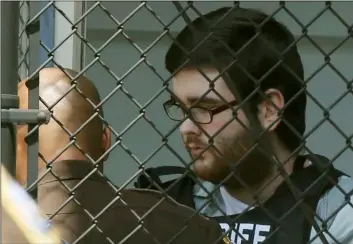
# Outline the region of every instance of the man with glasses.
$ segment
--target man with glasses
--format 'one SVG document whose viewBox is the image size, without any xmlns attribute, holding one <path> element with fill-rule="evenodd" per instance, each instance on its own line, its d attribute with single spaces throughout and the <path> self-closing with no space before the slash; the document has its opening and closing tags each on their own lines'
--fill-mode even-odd
<svg viewBox="0 0 353 244">
<path fill-rule="evenodd" d="M 300 155 L 304 141 L 306 99 L 303 66 L 292 34 L 281 24 L 274 19 L 259 11 L 236 7 L 217 9 L 196 19 L 178 34 L 168 51 L 165 60 L 166 69 L 173 75 L 172 85 L 173 95 L 163 106 L 170 119 L 180 122 L 180 130 L 186 148 L 192 159 L 189 166 L 192 170 L 183 177 L 173 181 L 163 182 L 158 177 L 162 175 L 172 173 L 165 168 L 147 169 L 147 173 L 173 198 L 196 209 L 205 215 L 215 218 L 234 243 L 291 243 L 295 244 L 308 243 L 353 243 L 353 209 L 351 193 L 353 188 L 353 180 L 331 166 L 328 159 L 319 155 Z M 139 187 L 154 188 L 146 181 L 148 177 L 141 177 L 135 186 Z"/>
</svg>

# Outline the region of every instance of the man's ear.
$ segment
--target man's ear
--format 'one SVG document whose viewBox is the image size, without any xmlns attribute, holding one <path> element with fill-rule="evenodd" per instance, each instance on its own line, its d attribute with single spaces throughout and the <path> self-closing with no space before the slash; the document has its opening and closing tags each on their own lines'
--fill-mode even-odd
<svg viewBox="0 0 353 244">
<path fill-rule="evenodd" d="M 103 127 L 103 135 L 102 139 L 103 153 L 107 152 L 110 149 L 111 145 L 111 139 L 112 133 L 108 126 L 104 124 Z M 109 157 L 109 153 L 108 153 L 104 156 L 103 161 L 106 161 Z"/>
<path fill-rule="evenodd" d="M 265 130 L 272 131 L 276 129 L 276 128 L 279 124 L 281 120 L 282 109 L 283 109 L 285 105 L 285 101 L 283 95 L 279 90 L 275 89 L 269 89 L 265 92 L 266 98 L 259 105 L 258 110 L 259 108 L 259 119 L 262 125 Z"/>
</svg>

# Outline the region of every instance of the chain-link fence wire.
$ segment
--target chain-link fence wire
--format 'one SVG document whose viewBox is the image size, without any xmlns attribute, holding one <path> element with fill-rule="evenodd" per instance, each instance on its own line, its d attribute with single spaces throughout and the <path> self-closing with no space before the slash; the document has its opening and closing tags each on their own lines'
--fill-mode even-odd
<svg viewBox="0 0 353 244">
<path fill-rule="evenodd" d="M 70 146 L 74 146 L 82 152 L 93 165 L 100 164 L 105 156 L 115 148 L 120 147 L 133 158 L 134 161 L 139 165 L 139 169 L 126 183 L 119 187 L 115 186 L 108 181 L 107 182 L 114 190 L 118 194 L 140 175 L 144 173 L 146 163 L 163 147 L 167 148 L 189 171 L 197 158 L 187 163 L 168 143 L 168 138 L 186 119 L 195 120 L 191 117 L 186 117 L 175 126 L 169 133 L 163 134 L 148 117 L 146 113 L 146 109 L 152 102 L 157 97 L 162 93 L 167 92 L 174 98 L 173 91 L 169 89 L 168 84 L 175 73 L 183 68 L 182 66 L 165 80 L 147 59 L 147 54 L 162 38 L 167 37 L 173 40 L 188 56 L 192 56 L 197 47 L 192 50 L 185 50 L 175 39 L 171 34 L 169 30 L 170 25 L 181 17 L 193 32 L 197 32 L 185 11 L 191 10 L 199 16 L 203 17 L 199 10 L 190 2 L 184 7 L 177 2 L 173 2 L 174 6 L 180 13 L 168 23 L 159 18 L 148 2 L 142 2 L 130 13 L 123 20 L 119 21 L 120 16 L 115 16 L 100 2 L 95 3 L 77 20 L 73 22 L 67 17 L 65 13 L 56 7 L 54 2 L 50 2 L 47 6 L 53 6 L 67 21 L 71 22 L 72 27 L 72 31 L 70 35 L 75 35 L 83 41 L 87 48 L 95 54 L 95 58 L 81 70 L 77 76 L 73 77 L 68 74 L 72 82 L 72 86 L 68 93 L 74 89 L 88 100 L 90 100 L 77 87 L 77 79 L 95 64 L 98 63 L 116 80 L 116 88 L 109 94 L 98 104 L 91 103 L 96 113 L 77 130 L 73 132 L 63 126 L 63 129 L 72 139 L 69 145 L 62 149 L 60 153 L 51 159 L 44 158 L 39 151 L 39 156 L 45 161 L 48 167 L 46 173 L 54 174 L 49 166 Z M 271 50 L 280 56 L 302 39 L 306 38 L 325 56 L 326 62 L 305 80 L 297 79 L 302 85 L 302 88 L 297 95 L 304 92 L 320 107 L 321 107 L 327 116 L 314 128 L 302 137 L 291 125 L 290 121 L 280 118 L 297 136 L 301 137 L 301 145 L 292 154 L 296 154 L 303 149 L 312 154 L 309 148 L 305 147 L 305 141 L 323 122 L 328 121 L 340 131 L 338 127 L 329 117 L 329 112 L 343 97 L 352 92 L 352 82 L 343 76 L 330 62 L 330 55 L 348 40 L 351 36 L 352 26 L 344 21 L 331 7 L 331 3 L 327 2 L 320 12 L 313 20 L 306 24 L 301 23 L 290 11 L 286 6 L 286 2 L 280 2 L 277 10 L 270 14 L 268 18 L 264 19 L 261 24 L 263 26 L 274 16 L 280 11 L 285 11 L 296 23 L 302 27 L 302 34 L 296 38 L 290 47 L 280 53 L 276 50 Z M 222 44 L 229 52 L 234 57 L 234 61 L 225 67 L 221 66 L 217 63 L 217 58 L 213 57 L 212 63 L 218 70 L 220 74 L 217 78 L 212 80 L 202 71 L 201 66 L 196 68 L 210 83 L 211 88 L 199 101 L 210 92 L 218 93 L 212 88 L 212 84 L 216 81 L 218 77 L 222 77 L 226 82 L 232 92 L 240 103 L 237 108 L 230 106 L 229 108 L 236 114 L 239 108 L 244 110 L 249 120 L 251 126 L 247 126 L 236 117 L 232 118 L 225 126 L 235 120 L 239 123 L 243 125 L 244 129 L 254 136 L 254 141 L 258 142 L 236 164 L 230 163 L 231 167 L 235 168 L 239 166 L 253 150 L 257 149 L 261 146 L 266 145 L 262 150 L 263 155 L 274 162 L 297 201 L 297 205 L 300 205 L 304 213 L 308 218 L 318 234 L 312 239 L 320 238 L 323 243 L 328 243 L 324 236 L 320 233 L 325 232 L 329 235 L 326 229 L 322 229 L 310 216 L 314 215 L 313 210 L 308 210 L 301 198 L 304 193 L 298 191 L 282 167 L 287 162 L 278 163 L 278 160 L 273 160 L 274 153 L 269 144 L 260 143 L 267 140 L 265 132 L 261 127 L 255 115 L 248 106 L 248 102 L 254 94 L 259 94 L 264 97 L 266 96 L 259 88 L 260 83 L 279 65 L 283 66 L 286 70 L 296 77 L 297 75 L 284 65 L 280 58 L 276 65 L 270 69 L 265 75 L 257 80 L 235 61 L 237 57 L 255 38 L 259 38 L 265 45 L 266 41 L 259 32 L 253 37 L 241 48 L 235 51 L 228 47 L 223 42 Z M 83 127 L 98 116 L 109 128 L 114 135 L 118 138 L 108 151 L 97 160 L 92 159 L 82 148 L 76 141 L 75 137 Z M 319 101 L 306 90 L 307 83 L 325 66 L 329 66 L 338 73 L 341 78 L 347 83 L 347 91 L 328 108 L 321 106 Z M 321 15 L 328 11 L 335 15 L 347 29 L 348 35 L 336 48 L 327 53 L 311 38 L 307 31 L 308 27 L 318 19 Z M 141 119 L 146 121 L 161 137 L 162 143 L 160 147 L 151 153 L 149 157 L 143 161 L 140 161 L 123 142 L 123 138 L 127 131 L 129 131 L 135 123 Z M 160 80 L 163 86 L 146 104 L 142 105 L 123 87 L 123 80 L 137 68 L 141 63 L 145 63 Z M 100 115 L 99 110 L 117 91 L 121 91 L 133 102 L 140 112 L 133 121 L 120 132 L 118 132 Z M 108 65 L 100 57 L 100 53 L 118 36 L 123 36 L 141 54 L 141 58 L 128 70 L 121 76 L 116 75 Z M 112 37 L 107 40 L 101 47 L 97 49 L 76 31 L 79 24 L 93 12 L 96 8 L 100 8 L 116 25 L 117 30 Z M 141 49 L 136 43 L 136 41 L 131 39 L 124 29 L 124 25 L 138 12 L 144 9 L 152 14 L 164 28 L 159 37 L 145 49 Z M 241 97 L 236 82 L 233 83 L 227 73 L 228 68 L 233 65 L 237 65 L 257 87 L 249 97 Z M 57 50 L 69 37 L 59 44 L 51 50 L 41 43 L 42 48 L 46 49 L 49 54 L 46 62 L 42 64 L 38 68 L 31 76 L 34 77 L 38 75 L 39 70 L 49 62 L 55 62 L 53 58 Z M 113 203 L 113 202 L 95 216 L 85 210 L 86 214 L 91 218 L 93 225 L 74 242 L 76 243 L 94 228 L 99 228 L 95 221 L 99 222 L 99 218 Z M 277 222 L 279 229 L 281 219 L 277 219 L 263 207 L 262 203 L 254 196 L 257 201 L 246 209 L 248 210 L 255 206 L 260 207 L 267 214 L 269 218 Z M 73 189 L 71 189 L 63 182 L 60 183 L 72 194 L 80 185 L 88 179 L 89 175 L 97 173 L 103 176 L 105 175 L 96 168 Z M 217 133 L 211 136 L 199 125 L 199 129 L 209 138 L 209 145 L 203 150 L 204 152 L 211 147 L 215 137 L 224 129 L 220 128 Z M 331 165 L 339 155 L 343 153 L 346 149 L 351 148 L 350 141 L 353 135 L 346 135 L 342 132 L 347 141 L 347 146 L 335 157 L 330 160 Z M 167 191 L 182 179 L 181 177 L 166 189 L 163 189 L 153 181 L 151 177 L 146 175 L 155 187 L 163 192 Z M 238 176 L 234 174 L 235 170 L 218 185 L 218 188 L 226 181 L 232 177 L 236 177 L 241 182 L 245 188 L 250 188 Z M 39 98 L 42 103 L 45 104 L 48 110 L 52 111 L 55 106 L 62 98 L 49 106 L 43 99 Z M 72 195 L 60 208 L 72 201 L 80 205 L 83 205 Z M 45 11 L 45 7 L 31 20 L 26 23 L 33 23 Z M 197 178 L 193 177 L 194 181 L 206 192 L 208 191 Z M 43 177 L 34 180 L 29 189 L 35 187 L 45 175 L 44 173 Z M 200 47 L 211 36 L 207 34 L 204 39 L 200 41 Z M 199 213 L 203 207 L 205 207 L 211 199 L 211 197 L 200 209 L 196 210 L 195 214 Z M 239 3 L 235 3 L 228 13 L 239 7 Z M 30 131 L 30 135 L 39 128 L 35 126 Z M 136 216 L 141 223 L 145 216 Z M 52 113 L 52 119 L 61 124 L 56 117 Z M 297 206 L 295 206 L 282 217 L 284 218 Z M 189 113 L 191 108 L 184 108 L 186 113 Z M 219 93 L 218 95 L 220 99 L 227 103 Z M 327 221 L 315 216 L 323 223 Z M 270 182 L 257 192 L 260 193 Z M 219 211 L 226 215 L 226 213 L 219 207 Z M 207 194 L 213 195 L 217 189 Z M 349 194 L 340 189 L 344 195 Z M 238 231 L 230 229 L 225 235 L 232 231 Z M 332 235 L 330 237 L 338 243 Z M 34 161 L 34 156 L 29 158 Z M 272 236 L 278 229 L 271 233 Z M 286 107 L 292 101 L 288 101 Z M 327 175 L 323 173 L 321 178 Z M 156 204 L 150 211 L 156 208 Z M 210 27 L 210 34 L 212 31 L 212 27 Z M 228 18 L 226 14 L 223 18 Z M 56 64 L 59 68 L 61 64 Z M 219 150 L 218 154 L 223 154 Z M 137 230 L 141 226 L 136 226 Z M 186 171 L 183 176 L 187 175 Z M 38 99 L 34 102 L 38 103 Z M 194 105 L 197 106 L 198 102 Z"/>
</svg>

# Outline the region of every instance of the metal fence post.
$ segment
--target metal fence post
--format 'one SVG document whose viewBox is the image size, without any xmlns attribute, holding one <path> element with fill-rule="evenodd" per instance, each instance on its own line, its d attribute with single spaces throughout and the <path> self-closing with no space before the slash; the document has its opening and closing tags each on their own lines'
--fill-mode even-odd
<svg viewBox="0 0 353 244">
<path fill-rule="evenodd" d="M 19 1 L 0 1 L 1 21 L 1 97 L 1 109 L 14 108 L 18 107 L 17 85 L 18 75 L 17 71 L 18 61 L 18 56 L 19 12 Z M 5 123 L 1 122 L 1 161 L 8 170 L 11 175 L 15 175 L 16 163 L 16 145 L 15 128 L 12 123 Z"/>
</svg>

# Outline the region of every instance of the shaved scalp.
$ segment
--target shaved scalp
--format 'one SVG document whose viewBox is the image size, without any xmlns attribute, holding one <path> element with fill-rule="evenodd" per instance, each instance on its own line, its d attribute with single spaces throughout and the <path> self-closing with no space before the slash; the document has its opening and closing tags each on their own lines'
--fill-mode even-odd
<svg viewBox="0 0 353 244">
<path fill-rule="evenodd" d="M 94 106 L 99 104 L 101 100 L 98 92 L 92 81 L 90 81 L 87 77 L 81 76 L 73 83 L 71 78 L 75 78 L 79 73 L 69 69 L 64 69 L 65 73 L 58 68 L 45 68 L 40 71 L 39 76 L 39 95 L 43 102 L 39 102 L 39 109 L 50 110 L 52 117 L 49 123 L 45 125 L 41 125 L 39 129 L 39 153 L 43 156 L 45 160 L 39 160 L 39 168 L 45 166 L 45 161 L 48 162 L 56 158 L 58 154 L 66 148 L 65 152 L 57 159 L 76 159 L 87 160 L 86 156 L 74 145 L 68 147 L 68 144 L 75 142 L 79 147 L 93 159 L 96 160 L 104 154 L 104 147 L 103 142 L 104 132 L 103 123 L 98 114 L 103 115 L 102 109 L 95 110 Z M 18 126 L 17 141 L 17 177 L 21 184 L 27 180 L 27 146 L 24 140 L 29 127 L 25 126 Z M 18 93 L 20 100 L 20 109 L 28 109 L 28 89 L 26 85 L 27 80 L 22 80 L 18 86 Z"/>
</svg>

